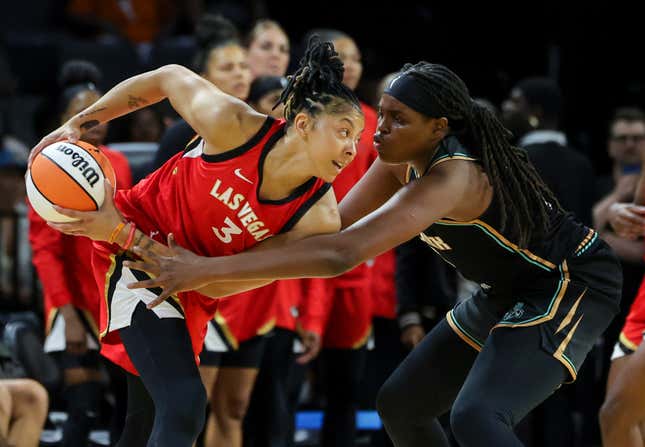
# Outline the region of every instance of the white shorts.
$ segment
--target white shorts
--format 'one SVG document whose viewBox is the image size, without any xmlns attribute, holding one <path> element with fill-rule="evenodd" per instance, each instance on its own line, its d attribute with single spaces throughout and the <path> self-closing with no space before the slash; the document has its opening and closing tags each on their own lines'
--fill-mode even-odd
<svg viewBox="0 0 645 447">
<path fill-rule="evenodd" d="M 50 353 L 66 351 L 65 320 L 61 312 L 57 311 L 54 317 L 51 328 L 45 339 L 44 347 L 44 352 Z M 99 350 L 99 345 L 97 337 L 88 319 L 90 318 L 85 315 L 83 311 L 76 309 L 78 315 L 87 332 L 87 350 Z"/>
<path fill-rule="evenodd" d="M 108 296 L 109 310 L 109 319 L 108 332 L 124 328 L 130 326 L 133 314 L 137 306 L 141 302 L 147 304 L 157 298 L 158 294 L 149 289 L 127 289 L 128 284 L 142 280 L 148 279 L 148 275 L 139 271 L 134 271 L 126 267 L 121 266 L 121 275 L 116 283 L 111 296 Z M 170 298 L 152 309 L 155 314 L 160 318 L 176 318 L 185 319 L 180 305 L 174 299 Z M 113 279 L 116 273 L 112 273 Z M 117 263 L 118 267 L 122 263 Z"/>
</svg>

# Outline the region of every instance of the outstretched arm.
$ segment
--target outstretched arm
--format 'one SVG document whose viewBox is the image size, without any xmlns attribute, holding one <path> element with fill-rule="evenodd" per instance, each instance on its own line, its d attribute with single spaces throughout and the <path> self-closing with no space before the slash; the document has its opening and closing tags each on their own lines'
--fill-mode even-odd
<svg viewBox="0 0 645 447">
<path fill-rule="evenodd" d="M 221 281 L 254 280 L 267 280 L 306 277 L 325 277 L 336 276 L 373 257 L 415 236 L 441 217 L 451 215 L 456 205 L 463 201 L 468 183 L 468 168 L 463 162 L 446 163 L 436 168 L 431 176 L 425 177 L 406 186 L 393 195 L 384 205 L 337 234 L 310 237 L 278 248 L 217 258 L 207 258 L 195 256 L 188 262 L 168 257 L 152 256 L 144 250 L 135 247 L 135 253 L 154 259 L 159 276 L 153 280 L 137 283 L 135 287 L 163 287 L 165 296 L 179 291 L 198 288 L 210 283 Z M 360 200 L 361 196 L 356 193 L 353 200 Z"/>
</svg>

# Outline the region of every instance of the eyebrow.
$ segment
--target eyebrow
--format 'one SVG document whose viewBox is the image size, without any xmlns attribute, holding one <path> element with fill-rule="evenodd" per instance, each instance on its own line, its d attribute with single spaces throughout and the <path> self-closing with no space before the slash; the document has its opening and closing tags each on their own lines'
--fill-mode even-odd
<svg viewBox="0 0 645 447">
<path fill-rule="evenodd" d="M 350 125 L 352 128 L 352 130 L 354 130 L 354 126 L 352 122 L 347 118 L 344 117 L 340 120 L 343 121 L 347 121 Z"/>
</svg>

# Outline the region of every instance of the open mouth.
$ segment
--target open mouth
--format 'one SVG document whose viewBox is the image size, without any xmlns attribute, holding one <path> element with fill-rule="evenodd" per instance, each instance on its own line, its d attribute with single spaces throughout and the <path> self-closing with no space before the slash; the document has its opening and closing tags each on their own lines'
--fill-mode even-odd
<svg viewBox="0 0 645 447">
<path fill-rule="evenodd" d="M 335 160 L 331 162 L 336 168 L 339 171 L 343 169 L 344 167 L 344 165 L 342 165 L 336 161 Z"/>
</svg>

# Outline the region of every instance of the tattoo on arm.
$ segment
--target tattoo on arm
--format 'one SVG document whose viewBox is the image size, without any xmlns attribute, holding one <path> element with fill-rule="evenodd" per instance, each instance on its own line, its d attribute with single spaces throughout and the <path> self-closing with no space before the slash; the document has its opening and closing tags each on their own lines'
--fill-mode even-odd
<svg viewBox="0 0 645 447">
<path fill-rule="evenodd" d="M 128 106 L 130 109 L 134 109 L 142 107 L 148 104 L 148 101 L 144 98 L 131 95 L 128 95 Z"/>
<path fill-rule="evenodd" d="M 99 112 L 107 109 L 107 107 L 102 107 L 89 111 L 80 113 L 78 116 L 79 116 L 79 118 L 85 117 Z"/>
<path fill-rule="evenodd" d="M 84 131 L 86 131 L 100 124 L 101 123 L 97 120 L 90 120 L 85 122 L 84 122 L 80 125 L 80 129 Z"/>
</svg>

